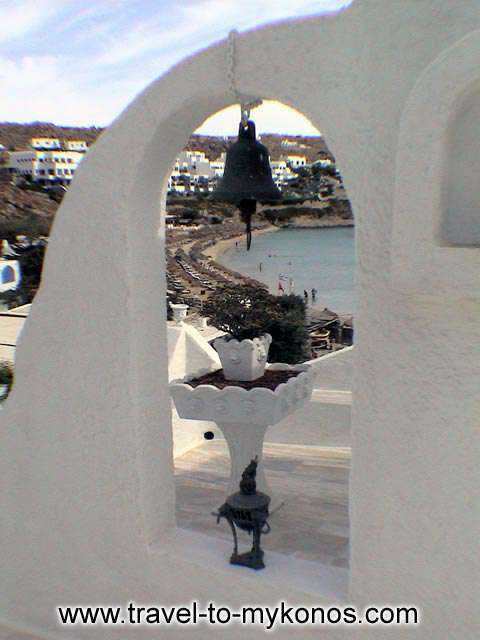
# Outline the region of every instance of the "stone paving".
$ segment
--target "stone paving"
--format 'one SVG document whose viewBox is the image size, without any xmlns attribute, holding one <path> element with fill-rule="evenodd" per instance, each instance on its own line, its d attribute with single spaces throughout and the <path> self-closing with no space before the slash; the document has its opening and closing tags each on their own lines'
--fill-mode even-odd
<svg viewBox="0 0 480 640">
<path fill-rule="evenodd" d="M 264 551 L 272 550 L 330 566 L 348 567 L 349 549 L 348 487 L 351 452 L 349 448 L 267 444 L 264 449 L 266 474 L 273 490 L 286 502 L 270 519 L 271 533 L 263 538 Z M 223 502 L 229 471 L 229 458 L 225 442 L 219 438 L 199 446 L 175 459 L 175 472 L 177 503 L 177 523 L 181 527 L 224 539 L 231 539 L 230 529 L 224 519 L 217 526 L 215 517 L 211 515 Z M 241 540 L 247 545 L 250 541 L 247 534 L 241 533 Z"/>
</svg>

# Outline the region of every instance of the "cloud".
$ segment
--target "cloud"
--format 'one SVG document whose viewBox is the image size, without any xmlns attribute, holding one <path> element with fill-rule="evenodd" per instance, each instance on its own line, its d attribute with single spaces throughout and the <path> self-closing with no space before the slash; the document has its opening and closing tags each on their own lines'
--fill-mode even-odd
<svg viewBox="0 0 480 640">
<path fill-rule="evenodd" d="M 260 3 L 256 0 L 244 0 L 240 3 L 234 0 L 191 0 L 181 3 L 171 3 L 168 11 L 161 12 L 143 17 L 137 2 L 132 4 L 133 9 L 136 5 L 135 18 L 124 25 L 121 32 L 112 32 L 103 44 L 103 51 L 96 59 L 96 63 L 112 65 L 134 59 L 142 58 L 147 54 L 162 53 L 174 48 L 177 52 L 192 51 L 227 35 L 228 31 L 233 28 L 244 29 L 294 15 L 307 15 L 335 9 L 347 4 L 351 0 L 326 0 L 314 2 L 310 0 L 297 0 L 295 4 L 288 0 L 264 0 Z"/>
<path fill-rule="evenodd" d="M 37 0 L 17 0 L 14 2 L 0 2 L 0 18 L 2 27 L 0 33 L 0 45 L 12 40 L 25 36 L 30 33 L 38 31 L 51 20 L 56 13 L 62 10 L 61 5 L 57 2 L 40 2 Z M 63 6 L 68 5 L 70 0 L 66 0 Z"/>
<path fill-rule="evenodd" d="M 0 1 L 0 120 L 8 119 L 17 121 L 48 120 L 63 124 L 107 124 L 148 84 L 174 64 L 195 51 L 226 36 L 233 27 L 242 30 L 283 18 L 314 14 L 348 4 L 347 0 L 298 0 L 294 3 L 289 0 L 244 0 L 240 3 L 233 0 L 183 0 L 177 3 L 166 0 L 81 0 L 51 0 L 44 2 L 37 0 Z M 227 133 L 231 133 L 231 126 L 222 116 L 209 126 L 219 127 L 224 121 Z M 278 111 L 270 114 L 270 122 L 279 121 Z M 292 122 L 283 113 L 285 123 Z M 306 131 L 307 124 L 298 122 Z M 261 120 L 263 111 L 257 114 Z"/>
<path fill-rule="evenodd" d="M 93 124 L 104 120 L 106 111 L 120 111 L 123 106 L 112 100 L 109 104 L 107 99 L 100 103 L 92 102 L 92 95 L 80 90 L 75 81 L 75 76 L 69 73 L 70 68 L 63 58 L 46 55 L 44 56 L 25 56 L 17 61 L 0 57 L 0 88 L 1 120 L 17 121 L 46 120 L 62 124 Z"/>
</svg>

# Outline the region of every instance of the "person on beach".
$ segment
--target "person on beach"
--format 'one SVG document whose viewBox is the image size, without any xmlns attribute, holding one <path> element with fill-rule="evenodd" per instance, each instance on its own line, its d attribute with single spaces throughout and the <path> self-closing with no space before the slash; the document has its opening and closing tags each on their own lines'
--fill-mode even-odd
<svg viewBox="0 0 480 640">
<path fill-rule="evenodd" d="M 308 296 L 308 292 L 305 290 L 304 291 L 304 300 L 306 305 L 308 305 L 309 298 Z"/>
<path fill-rule="evenodd" d="M 314 288 L 311 289 L 311 294 L 312 304 L 314 304 L 316 300 L 316 298 L 317 290 Z"/>
<path fill-rule="evenodd" d="M 262 272 L 262 262 L 260 262 L 259 265 L 259 272 Z"/>
</svg>

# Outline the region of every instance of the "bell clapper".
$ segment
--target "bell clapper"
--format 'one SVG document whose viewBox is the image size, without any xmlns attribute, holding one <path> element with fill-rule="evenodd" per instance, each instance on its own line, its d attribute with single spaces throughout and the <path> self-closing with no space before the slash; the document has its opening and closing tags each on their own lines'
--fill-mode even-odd
<svg viewBox="0 0 480 640">
<path fill-rule="evenodd" d="M 250 250 L 251 244 L 252 235 L 251 230 L 251 220 L 252 216 L 256 211 L 256 200 L 250 199 L 244 199 L 239 202 L 238 206 L 240 210 L 240 215 L 242 222 L 244 222 L 246 226 L 246 243 L 247 251 Z"/>
</svg>

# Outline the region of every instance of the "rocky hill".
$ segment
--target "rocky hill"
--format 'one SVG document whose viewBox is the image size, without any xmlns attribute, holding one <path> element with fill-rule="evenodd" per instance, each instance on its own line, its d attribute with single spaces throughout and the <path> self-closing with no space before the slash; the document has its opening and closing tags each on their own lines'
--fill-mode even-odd
<svg viewBox="0 0 480 640">
<path fill-rule="evenodd" d="M 46 191 L 27 184 L 20 187 L 10 183 L 10 178 L 5 174 L 0 176 L 0 237 L 30 232 L 34 235 L 47 235 L 58 204 Z M 24 124 L 8 123 L 0 123 L 0 142 L 8 149 L 27 149 L 31 138 L 37 136 L 50 136 L 62 139 L 84 139 L 91 146 L 104 129 L 96 127 L 61 127 L 52 123 L 38 122 Z M 305 155 L 309 163 L 322 158 L 333 158 L 322 137 L 285 136 L 274 134 L 263 134 L 260 139 L 269 149 L 272 159 L 278 159 L 281 155 L 294 154 Z M 300 170 L 284 195 L 291 197 L 303 205 L 305 200 L 315 199 L 316 194 L 331 181 L 328 175 L 311 169 Z M 210 136 L 192 135 L 186 148 L 203 150 L 209 159 L 216 159 L 236 137 L 225 138 Z M 220 206 L 202 199 L 197 202 L 193 199 L 173 201 L 170 197 L 169 204 L 169 211 L 185 214 L 194 209 L 208 209 L 210 213 L 220 213 L 226 217 L 234 216 L 234 207 Z M 329 202 L 330 208 L 336 215 L 341 210 L 342 216 L 351 217 L 348 202 L 341 204 Z M 285 221 L 293 217 L 293 212 L 284 210 L 272 212 L 272 217 Z M 314 205 L 316 219 L 329 211 L 317 211 L 319 205 Z M 307 212 L 299 209 L 297 214 L 304 217 Z M 286 139 L 289 145 L 282 144 Z"/>
<path fill-rule="evenodd" d="M 11 150 L 19 150 L 28 148 L 30 138 L 40 136 L 55 137 L 61 140 L 70 139 L 83 139 L 91 146 L 104 129 L 99 127 L 73 127 L 60 126 L 46 122 L 35 122 L 26 124 L 6 122 L 0 122 L 0 144 Z M 261 134 L 261 141 L 268 147 L 272 160 L 278 160 L 281 155 L 294 154 L 305 155 L 309 163 L 322 158 L 334 159 L 322 137 L 291 136 L 276 134 Z M 237 136 L 222 137 L 196 135 L 193 133 L 186 148 L 203 151 L 210 160 L 215 160 Z M 290 142 L 288 146 L 281 145 L 286 140 Z"/>
<path fill-rule="evenodd" d="M 56 211 L 58 207 L 58 202 L 54 201 L 45 193 L 23 189 L 9 182 L 0 182 L 0 239 L 14 239 L 16 235 L 30 235 L 34 237 L 42 235 L 48 235 Z"/>
<path fill-rule="evenodd" d="M 25 124 L 6 122 L 0 123 L 0 143 L 9 150 L 18 150 L 27 149 L 31 138 L 34 137 L 55 137 L 61 140 L 70 139 L 81 139 L 86 141 L 89 145 L 93 144 L 103 129 L 98 127 L 89 127 L 91 128 L 60 126 L 46 122 L 34 122 Z"/>
<path fill-rule="evenodd" d="M 304 155 L 309 163 L 325 158 L 334 159 L 325 142 L 323 137 L 290 136 L 277 134 L 262 134 L 260 137 L 262 144 L 266 145 L 269 151 L 272 160 L 277 160 L 283 155 L 293 154 Z M 203 151 L 210 160 L 215 160 L 221 153 L 227 149 L 228 145 L 236 140 L 236 136 L 230 136 L 226 138 L 212 136 L 192 135 L 189 141 L 188 148 Z M 286 140 L 290 143 L 287 147 L 281 143 Z"/>
</svg>

